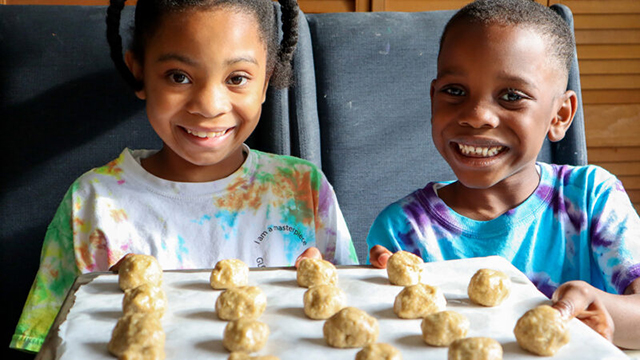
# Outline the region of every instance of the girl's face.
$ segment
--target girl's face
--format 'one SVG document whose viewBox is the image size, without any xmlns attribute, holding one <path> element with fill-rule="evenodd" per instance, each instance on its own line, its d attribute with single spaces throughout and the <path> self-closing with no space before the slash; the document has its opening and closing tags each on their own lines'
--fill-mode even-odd
<svg viewBox="0 0 640 360">
<path fill-rule="evenodd" d="M 147 115 L 152 126 L 164 143 L 163 149 L 145 167 L 157 176 L 176 181 L 210 181 L 228 176 L 241 166 L 244 160 L 242 145 L 253 131 L 258 123 L 268 84 L 266 73 L 267 52 L 254 18 L 239 11 L 218 8 L 210 10 L 193 10 L 181 13 L 168 14 L 163 18 L 157 31 L 146 43 L 144 61 L 141 65 L 127 53 L 127 62 L 135 76 L 142 79 L 144 88 L 136 93 L 139 98 L 146 100 Z"/>
</svg>

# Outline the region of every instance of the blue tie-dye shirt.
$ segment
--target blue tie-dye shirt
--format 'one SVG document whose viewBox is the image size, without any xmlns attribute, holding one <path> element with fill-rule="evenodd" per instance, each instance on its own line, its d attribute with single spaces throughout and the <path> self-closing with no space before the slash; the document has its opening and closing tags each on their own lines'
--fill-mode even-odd
<svg viewBox="0 0 640 360">
<path fill-rule="evenodd" d="M 448 183 L 430 183 L 425 187 L 390 205 L 380 213 L 371 228 L 367 240 L 368 246 L 381 245 L 392 251 L 405 250 L 415 253 L 428 262 L 434 261 L 499 255 L 507 259 L 528 276 L 541 292 L 550 297 L 559 284 L 572 280 L 583 280 L 598 288 L 611 293 L 623 293 L 629 284 L 640 275 L 640 219 L 620 181 L 606 170 L 593 165 L 578 167 L 554 165 L 539 163 L 540 184 L 533 194 L 519 206 L 490 221 L 477 221 L 460 215 L 447 206 L 437 195 L 437 189 Z"/>
</svg>

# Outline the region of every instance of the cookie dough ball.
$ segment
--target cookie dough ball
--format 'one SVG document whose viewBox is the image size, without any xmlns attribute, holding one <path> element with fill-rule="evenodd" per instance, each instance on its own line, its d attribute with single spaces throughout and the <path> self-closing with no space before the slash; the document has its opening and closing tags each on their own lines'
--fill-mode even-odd
<svg viewBox="0 0 640 360">
<path fill-rule="evenodd" d="M 266 296 L 259 287 L 253 286 L 243 286 L 239 287 L 230 288 L 221 293 L 217 299 L 216 304 L 216 310 L 218 317 L 222 320 L 234 320 L 242 318 L 251 319 L 256 319 L 265 311 L 267 299 Z"/>
<path fill-rule="evenodd" d="M 279 358 L 275 356 L 252 356 L 244 352 L 232 352 L 228 358 L 228 360 L 279 360 Z"/>
<path fill-rule="evenodd" d="M 376 341 L 379 333 L 379 327 L 377 319 L 369 315 L 365 311 L 352 307 L 345 307 L 326 321 L 323 327 L 323 332 L 325 340 L 330 346 L 338 348 L 352 348 L 363 347 Z"/>
<path fill-rule="evenodd" d="M 377 343 L 373 344 L 370 344 L 366 346 L 356 354 L 356 360 L 402 360 L 402 356 L 399 350 L 391 345 L 384 343 Z"/>
<path fill-rule="evenodd" d="M 399 318 L 410 319 L 422 318 L 427 315 L 444 310 L 446 306 L 446 300 L 443 293 L 439 288 L 425 284 L 418 284 L 405 287 L 396 297 L 393 308 L 395 313 Z"/>
<path fill-rule="evenodd" d="M 135 359 L 160 360 L 165 358 L 164 350 L 165 340 L 165 334 L 162 328 L 160 320 L 155 314 L 145 313 L 128 313 L 119 319 L 112 333 L 112 337 L 108 345 L 109 352 L 120 359 Z"/>
<path fill-rule="evenodd" d="M 297 271 L 297 282 L 300 287 L 309 287 L 314 285 L 329 284 L 336 285 L 338 280 L 337 271 L 334 265 L 328 261 L 320 259 L 310 258 L 306 258 L 300 261 Z"/>
<path fill-rule="evenodd" d="M 123 313 L 127 314 L 132 312 L 155 313 L 160 318 L 165 312 L 167 305 L 167 298 L 164 290 L 160 287 L 149 284 L 144 284 L 132 289 L 126 290 L 123 300 Z"/>
<path fill-rule="evenodd" d="M 223 345 L 229 352 L 243 352 L 250 353 L 258 351 L 266 344 L 270 332 L 267 324 L 251 319 L 242 318 L 240 319 L 231 321 L 225 326 L 223 337 Z"/>
<path fill-rule="evenodd" d="M 304 311 L 307 316 L 312 319 L 328 319 L 340 310 L 346 306 L 346 295 L 339 287 L 329 284 L 311 286 L 304 294 L 303 298 L 304 306 Z"/>
<path fill-rule="evenodd" d="M 162 283 L 162 269 L 155 257 L 149 255 L 133 254 L 125 257 L 121 263 L 118 272 L 119 276 L 118 279 L 120 288 L 123 290 L 131 289 L 147 283 L 156 286 L 160 286 Z"/>
<path fill-rule="evenodd" d="M 503 349 L 499 342 L 491 338 L 483 337 L 473 337 L 471 338 L 467 338 L 456 340 L 449 346 L 448 353 L 448 360 L 467 360 L 471 359 L 476 360 L 501 360 L 503 355 Z"/>
<path fill-rule="evenodd" d="M 477 304 L 490 307 L 499 305 L 510 295 L 511 282 L 509 278 L 504 272 L 490 269 L 480 269 L 472 277 L 468 286 L 468 295 L 471 301 Z"/>
<path fill-rule="evenodd" d="M 469 320 L 461 314 L 453 311 L 443 311 L 428 315 L 422 320 L 421 327 L 424 342 L 432 346 L 449 346 L 453 341 L 464 338 L 466 337 L 469 330 L 470 324 Z"/>
<path fill-rule="evenodd" d="M 389 280 L 391 284 L 405 286 L 417 284 L 424 281 L 424 271 L 423 267 L 424 261 L 416 255 L 406 251 L 398 251 L 389 258 L 387 264 L 387 271 Z"/>
<path fill-rule="evenodd" d="M 226 289 L 239 286 L 244 286 L 248 284 L 249 268 L 247 264 L 238 259 L 226 259 L 217 262 L 215 267 L 212 271 L 210 278 L 210 284 L 213 289 Z"/>
<path fill-rule="evenodd" d="M 514 334 L 519 345 L 524 349 L 535 354 L 543 356 L 552 356 L 563 346 L 569 342 L 570 336 L 568 326 L 566 321 L 562 319 L 560 312 L 548 305 L 542 305 L 528 311 L 518 320 L 514 329 Z"/>
</svg>

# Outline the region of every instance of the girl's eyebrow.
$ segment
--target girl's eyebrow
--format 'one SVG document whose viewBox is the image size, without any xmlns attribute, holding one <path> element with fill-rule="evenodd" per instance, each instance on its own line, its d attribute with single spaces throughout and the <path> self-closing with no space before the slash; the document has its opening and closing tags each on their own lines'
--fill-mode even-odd
<svg viewBox="0 0 640 360">
<path fill-rule="evenodd" d="M 179 54 L 173 53 L 169 53 L 161 55 L 156 62 L 165 62 L 174 60 L 177 61 L 185 63 L 192 66 L 196 66 L 198 63 L 194 60 L 190 58 Z"/>
<path fill-rule="evenodd" d="M 254 57 L 250 56 L 238 56 L 240 57 L 233 58 L 226 61 L 226 65 L 232 65 L 241 62 L 247 62 L 252 63 L 256 65 L 258 65 L 258 62 Z"/>
<path fill-rule="evenodd" d="M 158 58 L 157 62 L 165 62 L 174 60 L 185 63 L 192 66 L 197 66 L 198 62 L 186 56 L 174 53 L 168 53 L 162 55 Z M 241 56 L 226 60 L 225 63 L 227 66 L 242 62 L 248 62 L 253 64 L 258 65 L 258 61 L 254 57 L 250 56 Z"/>
</svg>

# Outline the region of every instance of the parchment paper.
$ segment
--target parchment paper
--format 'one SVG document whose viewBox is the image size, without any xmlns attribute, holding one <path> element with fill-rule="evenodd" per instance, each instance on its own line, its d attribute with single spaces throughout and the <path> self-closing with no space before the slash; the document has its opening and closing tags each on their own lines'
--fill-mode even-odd
<svg viewBox="0 0 640 360">
<path fill-rule="evenodd" d="M 504 359 L 542 359 L 519 348 L 515 340 L 513 329 L 518 318 L 526 311 L 537 305 L 550 302 L 522 273 L 501 257 L 489 257 L 424 264 L 428 274 L 427 283 L 441 287 L 447 300 L 447 310 L 458 311 L 469 318 L 471 326 L 468 336 L 489 336 L 500 342 L 504 350 Z M 222 291 L 210 289 L 209 283 L 210 270 L 181 272 L 165 272 L 163 285 L 168 297 L 168 309 L 162 321 L 166 336 L 166 359 L 226 359 L 229 354 L 222 346 L 222 335 L 226 322 L 218 319 L 215 313 L 215 300 Z M 307 290 L 297 286 L 295 269 L 250 271 L 250 284 L 260 286 L 267 296 L 267 311 L 258 319 L 269 325 L 271 333 L 267 344 L 257 355 L 275 355 L 283 359 L 354 359 L 359 349 L 335 349 L 328 346 L 323 338 L 322 329 L 324 321 L 307 319 L 303 311 L 303 293 Z M 56 359 L 115 359 L 106 351 L 112 330 L 122 313 L 121 305 L 123 294 L 118 288 L 117 275 L 103 274 L 77 289 L 74 303 L 57 333 L 60 344 L 50 351 Z M 447 359 L 447 349 L 427 346 L 421 339 L 420 320 L 399 319 L 392 311 L 394 299 L 403 287 L 390 285 L 385 271 L 368 267 L 338 268 L 339 285 L 348 295 L 348 305 L 365 310 L 379 320 L 380 334 L 378 341 L 392 344 L 401 350 L 404 359 Z M 552 359 L 629 359 L 624 353 L 577 320 L 571 320 L 571 342 L 560 350 Z M 490 268 L 505 271 L 511 278 L 513 284 L 511 296 L 499 307 L 487 308 L 470 303 L 466 291 L 469 280 L 479 268 Z"/>
</svg>

